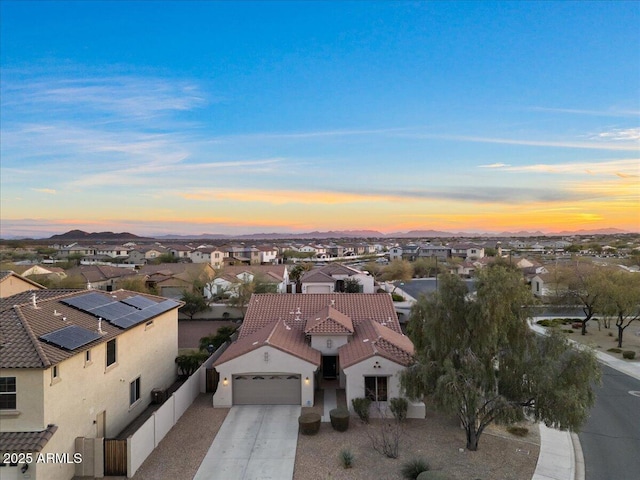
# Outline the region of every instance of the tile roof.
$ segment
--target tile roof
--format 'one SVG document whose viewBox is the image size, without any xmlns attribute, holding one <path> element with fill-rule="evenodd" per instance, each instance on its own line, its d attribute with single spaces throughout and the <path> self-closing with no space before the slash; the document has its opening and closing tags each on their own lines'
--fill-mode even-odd
<svg viewBox="0 0 640 480">
<path fill-rule="evenodd" d="M 331 306 L 327 306 L 315 315 L 307 319 L 305 327 L 305 334 L 353 334 L 354 330 L 353 323 L 350 317 L 338 311 Z"/>
<path fill-rule="evenodd" d="M 410 365 L 412 361 L 414 350 L 413 344 L 408 337 L 372 320 L 368 320 L 361 323 L 356 330 L 356 333 L 351 341 L 339 348 L 340 365 L 344 368 L 351 366 L 373 356 L 378 355 L 405 366 Z"/>
<path fill-rule="evenodd" d="M 335 283 L 335 279 L 325 273 L 318 270 L 312 270 L 304 273 L 300 280 L 301 283 L 328 283 L 333 284 Z"/>
<path fill-rule="evenodd" d="M 7 453 L 7 452 L 16 453 L 36 453 L 41 451 L 57 430 L 58 426 L 50 425 L 45 430 L 36 432 L 0 432 L 0 452 Z"/>
<path fill-rule="evenodd" d="M 33 306 L 33 292 L 25 292 L 3 299 L 0 303 L 0 368 L 47 368 L 69 358 L 73 355 L 116 337 L 125 331 L 106 321 L 102 322 L 101 326 L 104 333 L 101 337 L 72 351 L 66 350 L 41 340 L 41 336 L 71 325 L 79 326 L 93 332 L 98 332 L 98 322 L 95 316 L 62 303 L 61 300 L 86 294 L 87 290 L 45 290 L 36 291 L 36 307 Z M 123 290 L 109 293 L 93 289 L 94 293 L 110 297 L 110 299 L 121 300 L 141 294 Z M 164 298 L 150 295 L 143 296 L 157 300 L 164 300 Z"/>
<path fill-rule="evenodd" d="M 364 273 L 358 270 L 351 267 L 337 263 L 331 263 L 321 268 L 320 267 L 320 271 L 330 276 L 335 275 L 350 275 L 348 276 Z"/>
<path fill-rule="evenodd" d="M 136 271 L 131 268 L 124 268 L 101 265 L 83 265 L 72 268 L 67 271 L 68 276 L 80 275 L 88 282 L 94 283 L 104 281 L 109 279 L 126 277 L 127 276 L 135 275 Z"/>
<path fill-rule="evenodd" d="M 251 273 L 254 275 L 260 275 L 276 279 L 280 282 L 284 280 L 286 269 L 286 265 L 234 265 L 232 266 L 226 266 L 221 270 L 225 274 L 229 274 L 236 276 L 245 272 Z"/>
<path fill-rule="evenodd" d="M 377 354 L 403 365 L 407 365 L 411 362 L 413 346 L 410 340 L 402 334 L 393 303 L 389 294 L 358 294 L 334 293 L 330 294 L 254 294 L 251 298 L 238 338 L 213 365 L 219 365 L 265 345 L 269 345 L 317 364 L 321 356 L 320 352 L 310 347 L 306 340 L 306 333 L 325 333 L 344 334 L 355 333 L 351 341 L 340 349 L 340 365 L 347 366 Z M 342 360 L 343 350 L 347 363 Z"/>
</svg>

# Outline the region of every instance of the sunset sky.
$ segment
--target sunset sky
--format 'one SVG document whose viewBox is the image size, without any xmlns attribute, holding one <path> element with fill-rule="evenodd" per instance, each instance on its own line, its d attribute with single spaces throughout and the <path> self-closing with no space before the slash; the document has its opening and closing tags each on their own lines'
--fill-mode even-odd
<svg viewBox="0 0 640 480">
<path fill-rule="evenodd" d="M 574 2 L 365 2 L 125 2 L 32 2 L 3 0 L 0 4 L 0 136 L 0 236 L 46 236 L 71 230 L 131 232 L 139 235 L 326 231 L 340 229 L 374 229 L 385 233 L 418 229 L 477 232 L 572 230 L 606 228 L 640 231 L 640 1 Z"/>
</svg>

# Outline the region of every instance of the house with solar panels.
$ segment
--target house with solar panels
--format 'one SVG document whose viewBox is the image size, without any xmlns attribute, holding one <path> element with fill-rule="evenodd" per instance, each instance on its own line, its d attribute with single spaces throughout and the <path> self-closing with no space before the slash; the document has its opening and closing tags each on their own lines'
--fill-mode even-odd
<svg viewBox="0 0 640 480">
<path fill-rule="evenodd" d="M 152 400 L 152 391 L 170 388 L 176 378 L 175 358 L 178 351 L 177 319 L 180 302 L 129 291 L 45 290 L 20 293 L 0 300 L 0 452 L 24 454 L 9 458 L 11 462 L 2 466 L 1 478 L 64 479 L 86 474 L 82 468 L 102 455 L 77 463 L 76 438 L 114 438 L 144 411 Z M 57 462 L 36 463 L 37 458 L 57 458 Z M 93 472 L 101 473 L 99 464 Z"/>
</svg>

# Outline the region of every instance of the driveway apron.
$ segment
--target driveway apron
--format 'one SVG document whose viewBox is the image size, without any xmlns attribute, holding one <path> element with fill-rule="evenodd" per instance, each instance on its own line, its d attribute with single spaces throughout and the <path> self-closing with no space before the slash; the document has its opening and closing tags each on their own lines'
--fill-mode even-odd
<svg viewBox="0 0 640 480">
<path fill-rule="evenodd" d="M 195 475 L 194 480 L 269 480 L 284 480 L 293 478 L 298 432 L 298 420 L 301 410 L 301 406 L 287 405 L 248 405 L 232 407 Z"/>
</svg>

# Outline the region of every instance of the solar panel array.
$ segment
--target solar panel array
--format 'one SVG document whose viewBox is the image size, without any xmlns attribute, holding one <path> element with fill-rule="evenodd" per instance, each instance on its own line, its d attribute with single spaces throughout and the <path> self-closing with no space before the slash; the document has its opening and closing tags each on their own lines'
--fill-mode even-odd
<svg viewBox="0 0 640 480">
<path fill-rule="evenodd" d="M 102 318 L 112 324 L 120 328 L 125 329 L 147 320 L 172 309 L 180 305 L 176 301 L 167 299 L 161 302 L 155 302 L 145 297 L 138 295 L 119 301 L 102 294 L 94 292 L 62 300 L 63 303 L 88 313 L 96 317 Z"/>
<path fill-rule="evenodd" d="M 71 325 L 55 331 L 41 336 L 40 339 L 70 351 L 74 350 L 102 337 L 100 334 L 75 325 Z"/>
</svg>

